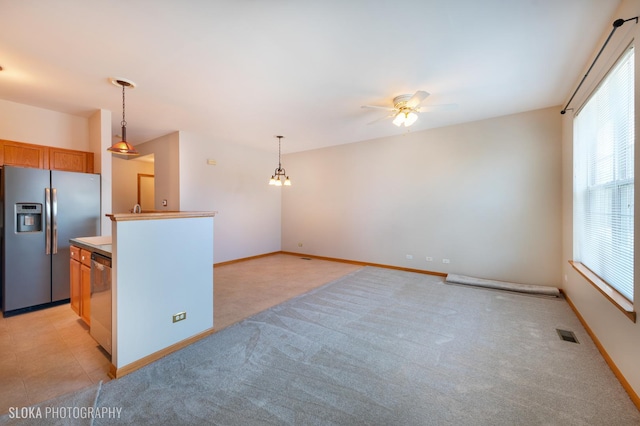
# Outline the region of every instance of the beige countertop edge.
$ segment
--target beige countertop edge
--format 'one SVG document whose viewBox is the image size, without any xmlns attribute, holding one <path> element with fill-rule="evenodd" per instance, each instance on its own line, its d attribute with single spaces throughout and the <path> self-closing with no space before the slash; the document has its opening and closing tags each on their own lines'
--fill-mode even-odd
<svg viewBox="0 0 640 426">
<path fill-rule="evenodd" d="M 138 213 L 125 213 L 105 214 L 113 221 L 123 221 L 146 220 L 159 220 L 164 219 L 187 218 L 214 217 L 217 213 L 216 211 L 202 212 L 193 212 L 186 211 L 182 212 L 168 212 Z"/>
</svg>

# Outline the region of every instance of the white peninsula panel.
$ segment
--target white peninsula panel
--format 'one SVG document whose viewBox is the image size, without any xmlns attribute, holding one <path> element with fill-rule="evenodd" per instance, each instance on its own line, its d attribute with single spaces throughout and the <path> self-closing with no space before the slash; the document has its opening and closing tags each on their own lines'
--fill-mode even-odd
<svg viewBox="0 0 640 426">
<path fill-rule="evenodd" d="M 113 325 L 112 376 L 119 377 L 145 365 L 206 335 L 213 331 L 213 216 L 213 212 L 175 213 L 119 214 L 111 215 L 113 241 L 112 275 Z M 186 312 L 186 318 L 177 322 L 172 321 L 175 314 Z"/>
</svg>

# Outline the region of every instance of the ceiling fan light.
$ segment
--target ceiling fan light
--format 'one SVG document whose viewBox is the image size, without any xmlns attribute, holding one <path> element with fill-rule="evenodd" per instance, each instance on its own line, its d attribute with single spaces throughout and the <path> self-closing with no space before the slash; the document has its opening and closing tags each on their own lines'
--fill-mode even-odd
<svg viewBox="0 0 640 426">
<path fill-rule="evenodd" d="M 405 115 L 402 113 L 398 113 L 394 119 L 393 122 L 393 124 L 397 126 L 401 126 L 405 121 Z"/>
<path fill-rule="evenodd" d="M 412 112 L 410 112 L 406 114 L 406 117 L 404 121 L 404 125 L 407 127 L 410 126 L 415 123 L 418 117 L 416 113 Z"/>
</svg>

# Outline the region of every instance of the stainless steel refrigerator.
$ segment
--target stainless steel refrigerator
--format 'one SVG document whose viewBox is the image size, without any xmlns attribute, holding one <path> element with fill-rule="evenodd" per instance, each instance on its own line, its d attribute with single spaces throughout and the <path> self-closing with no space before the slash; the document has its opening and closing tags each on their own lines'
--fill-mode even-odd
<svg viewBox="0 0 640 426">
<path fill-rule="evenodd" d="M 7 166 L 3 166 L 0 176 L 0 185 L 2 257 L 2 308 L 4 317 L 53 304 L 66 302 L 70 296 L 70 267 L 69 238 L 100 235 L 100 175 Z"/>
</svg>

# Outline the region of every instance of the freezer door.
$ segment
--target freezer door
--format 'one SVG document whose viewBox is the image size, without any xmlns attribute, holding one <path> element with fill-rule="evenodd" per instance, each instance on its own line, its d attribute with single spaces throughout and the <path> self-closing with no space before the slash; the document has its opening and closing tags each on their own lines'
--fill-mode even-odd
<svg viewBox="0 0 640 426">
<path fill-rule="evenodd" d="M 26 203 L 40 205 L 44 214 L 46 202 L 45 194 L 50 185 L 50 174 L 49 170 L 3 166 L 2 171 L 3 199 L 3 265 L 2 269 L 3 311 L 5 312 L 51 302 L 51 256 L 46 254 L 46 226 L 35 232 L 18 232 L 18 213 L 15 206 Z"/>
<path fill-rule="evenodd" d="M 70 298 L 69 257 L 69 239 L 79 237 L 95 236 L 100 235 L 100 175 L 71 172 L 51 171 L 52 211 L 57 212 L 52 219 L 52 300 L 53 302 Z"/>
</svg>

